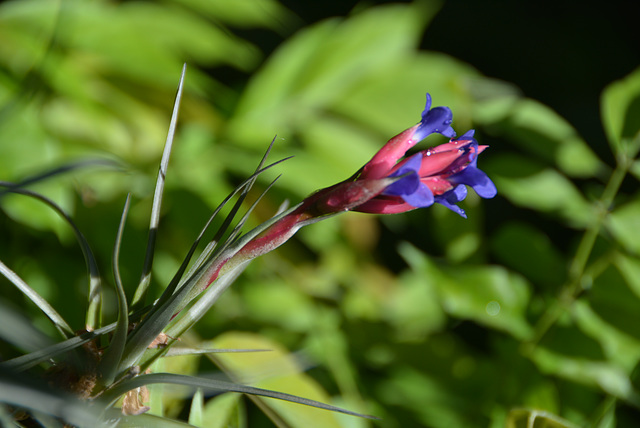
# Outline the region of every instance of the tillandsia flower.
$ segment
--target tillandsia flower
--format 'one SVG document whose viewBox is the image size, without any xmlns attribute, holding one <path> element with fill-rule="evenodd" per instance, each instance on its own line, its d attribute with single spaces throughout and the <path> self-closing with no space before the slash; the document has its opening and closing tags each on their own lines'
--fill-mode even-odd
<svg viewBox="0 0 640 428">
<path fill-rule="evenodd" d="M 455 131 L 451 128 L 452 112 L 446 107 L 431 108 L 431 98 L 428 93 L 426 106 L 420 123 L 392 138 L 363 168 L 357 180 L 374 180 L 383 177 L 400 177 L 400 179 L 383 190 L 379 195 L 360 205 L 353 210 L 362 212 L 386 214 L 398 213 L 430 206 L 435 202 L 443 205 L 466 218 L 465 212 L 455 204 L 465 199 L 467 193 L 466 185 L 471 186 L 482 198 L 493 198 L 496 194 L 496 188 L 486 174 L 477 168 L 477 157 L 488 146 L 480 146 L 473 137 L 474 131 L 469 131 L 459 138 L 455 139 Z M 404 157 L 407 151 L 431 133 L 439 133 L 452 139 L 447 143 L 419 152 L 407 158 Z"/>
<path fill-rule="evenodd" d="M 238 246 L 230 249 L 227 256 L 218 260 L 208 271 L 206 286 L 229 270 L 238 265 L 273 250 L 285 242 L 302 227 L 341 212 L 350 211 L 384 214 L 394 214 L 430 206 L 435 203 L 441 204 L 466 218 L 465 211 L 456 205 L 466 197 L 468 185 L 482 198 L 493 198 L 496 194 L 495 186 L 485 173 L 477 168 L 477 156 L 488 147 L 479 145 L 472 129 L 457 139 L 452 126 L 452 111 L 447 107 L 431 107 L 431 96 L 427 94 L 427 101 L 420 123 L 391 138 L 359 171 L 347 180 L 316 192 L 308 197 L 304 201 Z M 449 142 L 405 157 L 408 151 L 423 139 L 435 132 L 450 138 Z"/>
<path fill-rule="evenodd" d="M 381 194 L 357 207 L 355 211 L 386 214 L 398 213 L 430 206 L 435 202 L 443 205 L 466 218 L 464 210 L 455 204 L 466 198 L 467 190 L 465 185 L 470 186 L 481 198 L 493 198 L 497 192 L 494 184 L 483 171 L 477 168 L 477 156 L 489 146 L 479 145 L 473 136 L 475 131 L 471 130 L 462 136 L 449 142 L 417 153 L 401 160 L 384 173 L 389 177 L 403 177 L 382 191 Z M 398 139 L 406 143 L 410 147 L 417 143 L 415 135 L 419 132 L 411 132 L 415 127 L 408 130 L 391 140 Z M 359 179 L 368 179 L 366 167 Z"/>
</svg>

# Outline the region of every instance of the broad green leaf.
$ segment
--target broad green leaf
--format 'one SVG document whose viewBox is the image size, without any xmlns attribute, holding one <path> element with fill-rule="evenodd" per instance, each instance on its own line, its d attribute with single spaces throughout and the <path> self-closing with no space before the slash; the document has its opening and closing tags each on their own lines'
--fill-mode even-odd
<svg viewBox="0 0 640 428">
<path fill-rule="evenodd" d="M 625 280 L 628 286 L 639 299 L 640 297 L 640 259 L 637 257 L 630 256 L 623 254 L 616 254 L 614 261 L 616 266 Z"/>
<path fill-rule="evenodd" d="M 225 0 L 172 0 L 173 2 L 183 4 L 214 19 L 220 20 L 239 27 L 264 27 L 271 28 L 277 31 L 282 31 L 287 24 L 292 22 L 298 24 L 296 17 L 277 1 L 273 0 L 237 0 L 233 2 L 229 2 Z"/>
<path fill-rule="evenodd" d="M 225 393 L 214 397 L 206 402 L 203 413 L 203 428 L 247 428 L 247 422 L 245 412 L 245 407 L 242 399 L 242 395 L 235 393 Z"/>
<path fill-rule="evenodd" d="M 208 345 L 219 347 L 247 347 L 269 349 L 273 351 L 264 353 L 226 355 L 218 354 L 213 357 L 234 379 L 267 389 L 284 392 L 326 403 L 331 401 L 329 395 L 309 376 L 303 373 L 300 365 L 293 356 L 278 344 L 263 337 L 254 334 L 229 332 L 217 338 Z M 268 413 L 274 412 L 276 418 L 284 420 L 290 427 L 338 427 L 343 426 L 333 413 L 291 403 L 287 403 L 276 400 L 257 399 Z"/>
<path fill-rule="evenodd" d="M 523 177 L 506 177 L 493 174 L 492 178 L 496 185 L 499 193 L 517 205 L 560 216 L 572 226 L 577 227 L 584 227 L 594 221 L 594 210 L 571 181 L 566 177 L 554 169 L 546 169 L 537 173 Z"/>
<path fill-rule="evenodd" d="M 539 347 L 531 355 L 532 359 L 542 372 L 577 382 L 586 385 L 599 388 L 603 391 L 614 396 L 640 404 L 637 398 L 637 394 L 634 390 L 631 380 L 625 370 L 615 364 L 603 361 L 596 361 L 578 357 L 569 357 L 558 354 L 543 348 Z"/>
<path fill-rule="evenodd" d="M 239 102 L 228 129 L 228 134 L 237 142 L 244 144 L 254 144 L 276 134 L 287 135 L 292 128 L 303 128 L 310 119 L 329 106 L 337 103 L 350 88 L 380 68 L 407 55 L 417 43 L 419 34 L 425 22 L 433 13 L 433 9 L 425 14 L 420 3 L 409 5 L 391 5 L 367 9 L 342 21 L 337 19 L 325 21 L 303 30 L 290 39 L 273 54 L 263 68 L 252 79 Z"/>
<path fill-rule="evenodd" d="M 511 113 L 504 123 L 496 125 L 503 132 L 516 144 L 523 146 L 526 150 L 544 159 L 555 162 L 562 171 L 570 176 L 581 177 L 590 177 L 603 170 L 604 166 L 585 141 L 578 135 L 576 130 L 564 119 L 545 105 L 529 99 L 522 99 L 513 105 Z"/>
<path fill-rule="evenodd" d="M 472 67 L 450 56 L 435 52 L 421 52 L 411 55 L 407 55 L 386 63 L 357 82 L 334 103 L 332 109 L 363 127 L 363 134 L 368 135 L 377 130 L 380 140 L 373 147 L 377 149 L 388 139 L 405 129 L 418 123 L 425 104 L 425 93 L 430 93 L 434 106 L 449 106 L 454 113 L 453 126 L 461 134 L 471 127 L 470 107 L 471 103 L 470 89 L 475 83 L 484 79 Z M 424 144 L 433 145 L 447 140 L 436 136 L 428 139 Z"/>
<path fill-rule="evenodd" d="M 505 428 L 530 428 L 534 427 L 539 428 L 576 428 L 578 426 L 552 413 L 542 410 L 521 408 L 510 410 Z"/>
<path fill-rule="evenodd" d="M 627 373 L 631 373 L 637 363 L 640 359 L 640 340 L 630 336 L 604 321 L 597 313 L 593 311 L 587 302 L 581 300 L 574 303 L 572 307 L 572 313 L 578 326 L 587 334 L 600 343 L 608 360 L 614 364 L 623 368 Z"/>
<path fill-rule="evenodd" d="M 607 225 L 609 230 L 615 238 L 626 250 L 640 256 L 640 200 L 636 199 L 615 209 L 607 218 Z"/>
<path fill-rule="evenodd" d="M 634 291 L 633 287 L 626 278 L 630 272 L 613 265 L 608 265 L 598 276 L 593 279 L 593 283 L 588 293 L 583 297 L 589 301 L 590 307 L 602 320 L 627 336 L 631 337 L 640 342 L 640 331 L 635 327 L 640 321 L 640 313 L 637 309 L 640 305 L 640 298 Z"/>
<path fill-rule="evenodd" d="M 422 276 L 427 283 L 436 290 L 441 304 L 446 313 L 454 317 L 473 320 L 489 327 L 505 331 L 520 339 L 526 339 L 532 334 L 532 330 L 526 318 L 526 308 L 529 303 L 530 293 L 529 285 L 524 278 L 512 273 L 501 267 L 472 267 L 438 268 L 436 264 L 426 256 L 408 244 L 404 244 L 398 249 L 414 271 Z"/>
<path fill-rule="evenodd" d="M 640 129 L 640 122 L 638 119 L 640 112 L 640 68 L 636 70 L 624 78 L 612 83 L 604 89 L 601 99 L 601 117 L 606 134 L 614 154 L 618 154 L 625 149 L 623 140 L 635 137 Z"/>
</svg>

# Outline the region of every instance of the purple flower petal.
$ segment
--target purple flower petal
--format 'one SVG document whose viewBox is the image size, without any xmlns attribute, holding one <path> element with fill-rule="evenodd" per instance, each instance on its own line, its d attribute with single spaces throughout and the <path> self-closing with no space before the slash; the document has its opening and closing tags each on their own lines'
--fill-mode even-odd
<svg viewBox="0 0 640 428">
<path fill-rule="evenodd" d="M 396 171 L 388 176 L 393 177 L 404 176 L 388 186 L 382 193 L 391 196 L 399 196 L 407 203 L 417 208 L 427 207 L 434 203 L 434 196 L 431 190 L 426 185 L 421 182 L 418 174 L 423 157 L 421 153 L 417 153 L 411 157 Z"/>
<path fill-rule="evenodd" d="M 403 200 L 414 207 L 418 208 L 422 208 L 427 207 L 433 204 L 435 200 L 434 196 L 429 187 L 422 183 L 419 183 L 417 190 L 410 194 L 402 196 Z"/>
<path fill-rule="evenodd" d="M 446 207 L 455 212 L 464 218 L 467 218 L 465 211 L 461 208 L 456 205 L 455 204 L 465 199 L 467 192 L 467 188 L 463 185 L 458 185 L 453 189 L 447 192 L 442 195 L 435 198 L 435 202 L 440 204 Z"/>
<path fill-rule="evenodd" d="M 492 198 L 497 195 L 497 190 L 494 184 L 484 172 L 474 166 L 470 165 L 462 171 L 449 177 L 448 180 L 453 183 L 469 185 L 481 198 Z"/>
<path fill-rule="evenodd" d="M 422 114 L 422 119 L 419 126 L 414 133 L 413 139 L 419 141 L 425 138 L 432 133 L 439 133 L 449 138 L 453 138 L 457 135 L 451 126 L 453 116 L 451 110 L 447 107 L 439 107 L 431 108 L 431 104 L 432 102 L 430 94 L 427 93 L 426 97 L 427 99 L 425 108 Z"/>
</svg>

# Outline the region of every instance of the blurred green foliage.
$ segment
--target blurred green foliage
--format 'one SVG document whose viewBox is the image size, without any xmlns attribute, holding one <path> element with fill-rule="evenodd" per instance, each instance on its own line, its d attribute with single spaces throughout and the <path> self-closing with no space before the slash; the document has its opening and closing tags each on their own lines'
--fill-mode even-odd
<svg viewBox="0 0 640 428">
<path fill-rule="evenodd" d="M 169 173 L 153 281 L 156 292 L 165 286 L 209 213 L 240 180 L 251 173 L 268 142 L 277 134 L 272 158 L 296 156 L 259 180 L 257 188 L 283 173 L 252 221 L 268 219 L 286 197 L 295 203 L 310 192 L 350 176 L 390 137 L 417 122 L 428 90 L 437 104 L 452 107 L 457 133 L 476 127 L 480 143 L 492 145 L 479 161 L 499 189 L 497 200 L 481 201 L 471 194 L 464 205 L 469 221 L 439 206 L 389 218 L 349 214 L 307 228 L 280 250 L 255 261 L 186 341 L 212 340 L 220 347 L 270 347 L 278 351 L 245 356 L 230 354 L 214 360 L 235 378 L 379 416 L 383 420 L 372 422 L 257 398 L 253 400 L 278 426 L 499 427 L 634 426 L 639 404 L 637 370 L 640 353 L 640 203 L 637 192 L 639 135 L 640 70 L 611 85 L 602 96 L 602 121 L 616 164 L 604 163 L 569 123 L 545 106 L 524 96 L 512 85 L 483 76 L 471 66 L 443 54 L 417 50 L 421 35 L 440 7 L 434 0 L 362 8 L 352 15 L 306 26 L 274 0 L 171 0 L 148 2 L 19 0 L 0 4 L 0 180 L 15 181 L 79 158 L 116 158 L 123 168 L 91 168 L 67 174 L 33 186 L 71 212 L 95 250 L 103 272 L 109 272 L 110 256 L 124 195 L 132 191 L 134 200 L 121 257 L 126 291 L 132 294 L 140 273 L 154 179 L 168 125 L 172 98 L 183 61 L 189 65 L 179 127 Z M 67 226 L 42 205 L 15 194 L 0 199 L 0 258 L 52 304 L 76 328 L 82 327 L 86 298 L 84 265 Z M 253 407 L 235 394 L 206 399 L 189 420 L 198 426 L 271 426 Z M 2 302 L 24 311 L 38 328 L 51 332 L 43 317 L 3 280 Z M 187 418 L 189 403 L 181 396 L 171 405 L 152 404 L 152 414 Z M 258 40 L 264 33 L 281 38 L 281 44 L 270 56 L 260 51 Z M 209 361 L 191 358 L 180 373 L 212 369 Z M 15 348 L 2 346 L 2 358 L 15 356 Z M 114 316 L 115 298 L 112 294 L 106 316 Z"/>
</svg>

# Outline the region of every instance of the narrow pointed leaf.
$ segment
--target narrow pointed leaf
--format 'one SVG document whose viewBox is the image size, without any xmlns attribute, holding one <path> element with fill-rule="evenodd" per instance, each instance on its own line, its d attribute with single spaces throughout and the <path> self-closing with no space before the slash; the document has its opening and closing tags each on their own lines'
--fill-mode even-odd
<svg viewBox="0 0 640 428">
<path fill-rule="evenodd" d="M 88 242 L 73 220 L 60 206 L 50 199 L 36 192 L 20 188 L 21 183 L 14 184 L 0 181 L 0 186 L 12 186 L 7 191 L 31 197 L 41 201 L 47 205 L 60 215 L 71 227 L 83 253 L 87 267 L 89 279 L 88 299 L 89 299 L 86 318 L 86 329 L 90 331 L 100 326 L 101 324 L 102 291 L 101 282 L 98 266 L 95 258 Z M 71 169 L 71 166 L 66 167 Z"/>
<path fill-rule="evenodd" d="M 170 348 L 165 355 L 165 357 L 179 356 L 186 355 L 198 355 L 218 353 L 237 353 L 260 352 L 269 352 L 269 349 L 207 349 L 193 348 L 175 347 Z"/>
<path fill-rule="evenodd" d="M 118 318 L 112 340 L 101 362 L 101 382 L 108 386 L 113 380 L 116 374 L 126 342 L 128 327 L 128 307 L 126 297 L 119 270 L 119 255 L 126 218 L 129 209 L 130 199 L 130 195 L 128 195 L 123 211 L 114 247 L 113 262 L 113 266 L 118 302 Z"/>
<path fill-rule="evenodd" d="M 270 168 L 289 158 L 285 158 L 259 170 L 242 183 L 218 206 L 192 246 L 187 256 L 169 285 L 146 318 L 132 332 L 127 343 L 124 354 L 124 358 L 121 364 L 121 371 L 124 367 L 133 365 L 142 355 L 151 341 L 155 339 L 159 333 L 163 331 L 177 312 L 184 307 L 183 301 L 196 285 L 198 280 L 205 271 L 205 261 L 196 261 L 202 265 L 193 270 L 191 276 L 181 282 L 182 275 L 186 269 L 190 259 L 210 223 L 228 201 L 250 183 L 253 178 Z M 259 228 L 263 230 L 286 214 L 286 212 L 269 220 Z M 256 236 L 259 232 L 254 229 L 251 236 Z M 218 253 L 213 252 L 212 258 Z"/>
<path fill-rule="evenodd" d="M 141 281 L 135 293 L 132 303 L 132 308 L 136 309 L 143 305 L 147 290 L 150 284 L 150 278 L 158 230 L 159 220 L 165 182 L 177 124 L 187 65 L 184 63 L 178 87 L 168 133 L 159 170 L 155 189 L 152 209 L 149 230 L 149 234 Z"/>
<path fill-rule="evenodd" d="M 34 290 L 14 272 L 3 263 L 0 260 L 0 274 L 4 275 L 7 279 L 11 282 L 42 311 L 53 323 L 59 330 L 65 338 L 73 335 L 73 331 L 67 323 L 47 301 Z"/>
<path fill-rule="evenodd" d="M 106 394 L 104 400 L 115 400 L 121 395 L 132 389 L 146 385 L 157 384 L 172 384 L 188 386 L 195 388 L 202 388 L 206 391 L 231 392 L 236 392 L 278 399 L 332 411 L 365 418 L 370 419 L 377 419 L 376 417 L 362 414 L 312 400 L 280 392 L 258 388 L 215 379 L 202 378 L 169 373 L 157 373 L 151 374 L 141 375 L 123 382 L 115 387 Z"/>
</svg>

